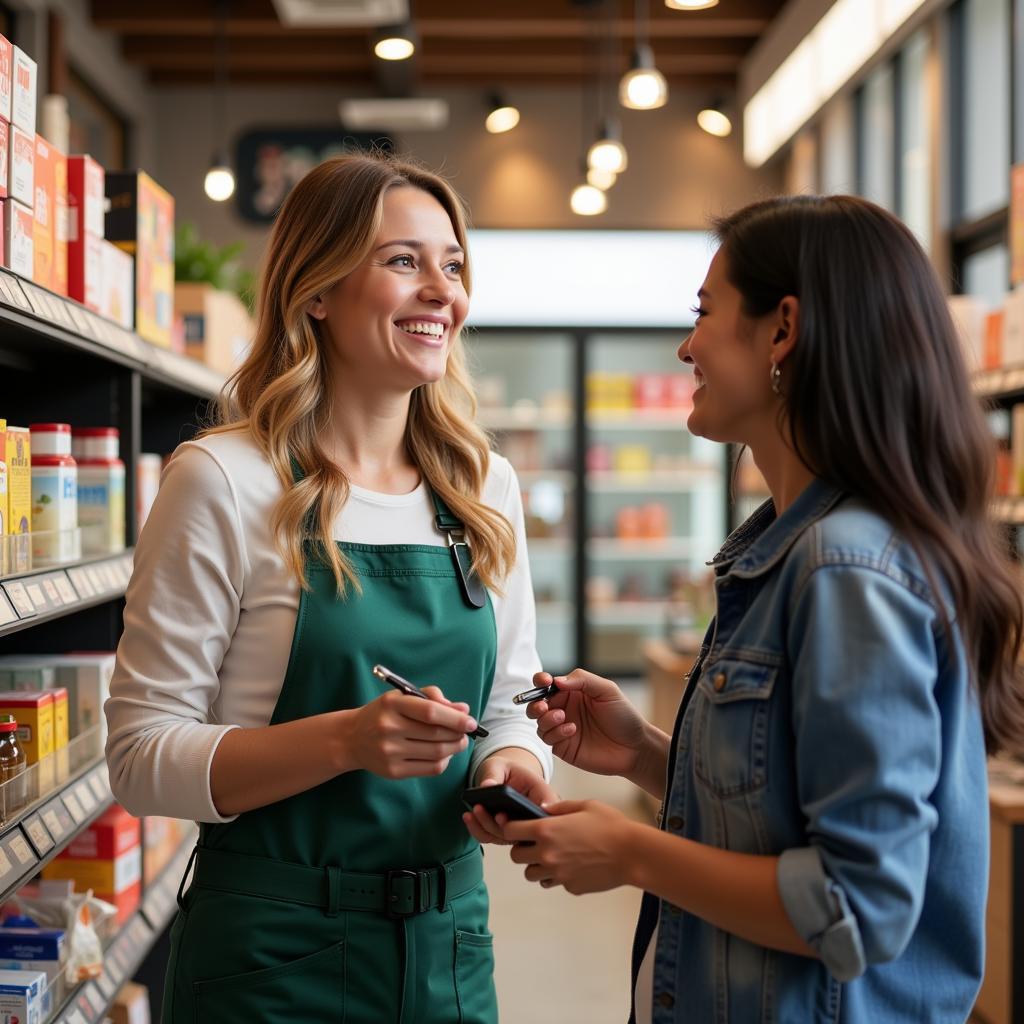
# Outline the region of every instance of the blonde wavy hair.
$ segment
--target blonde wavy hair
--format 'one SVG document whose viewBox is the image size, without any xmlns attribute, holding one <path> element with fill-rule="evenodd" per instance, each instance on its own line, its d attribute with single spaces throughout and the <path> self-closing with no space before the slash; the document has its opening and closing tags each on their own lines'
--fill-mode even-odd
<svg viewBox="0 0 1024 1024">
<path fill-rule="evenodd" d="M 360 587 L 355 571 L 333 539 L 333 527 L 350 493 L 346 473 L 328 458 L 321 439 L 332 412 L 327 347 L 319 322 L 308 314 L 308 304 L 369 259 L 381 223 L 384 195 L 394 187 L 414 187 L 434 197 L 445 209 L 467 258 L 461 276 L 468 295 L 470 284 L 465 220 L 459 198 L 444 180 L 418 166 L 383 155 L 352 154 L 329 159 L 310 171 L 291 191 L 276 217 L 260 277 L 256 334 L 249 355 L 224 388 L 212 433 L 247 430 L 268 458 L 285 491 L 274 511 L 272 526 L 285 562 L 302 587 L 307 588 L 303 542 L 308 539 L 335 577 L 339 594 Z M 421 386 L 412 393 L 405 438 L 408 452 L 428 484 L 464 525 L 476 572 L 487 586 L 498 591 L 515 558 L 515 537 L 508 519 L 479 500 L 490 462 L 489 438 L 475 423 L 476 406 L 460 334 L 453 337 L 444 378 Z M 303 479 L 294 482 L 292 458 L 303 471 Z"/>
</svg>

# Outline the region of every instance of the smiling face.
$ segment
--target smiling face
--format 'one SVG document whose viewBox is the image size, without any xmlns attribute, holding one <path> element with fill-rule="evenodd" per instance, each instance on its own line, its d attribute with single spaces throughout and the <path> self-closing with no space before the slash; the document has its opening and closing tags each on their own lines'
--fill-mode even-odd
<svg viewBox="0 0 1024 1024">
<path fill-rule="evenodd" d="M 687 426 L 691 433 L 717 441 L 750 444 L 766 437 L 765 431 L 777 432 L 778 397 L 771 391 L 770 374 L 772 360 L 782 353 L 773 352 L 773 338 L 777 336 L 778 322 L 775 314 L 756 319 L 743 314 L 741 293 L 727 280 L 725 251 L 719 249 L 712 261 L 705 281 L 698 294 L 700 302 L 695 329 L 678 349 L 679 360 L 693 365 L 697 385 Z"/>
<path fill-rule="evenodd" d="M 385 192 L 379 231 L 366 261 L 311 304 L 310 313 L 320 321 L 329 342 L 330 360 L 336 378 L 366 389 L 412 392 L 416 387 L 443 378 L 452 341 L 466 318 L 469 300 L 461 277 L 465 256 L 447 212 L 437 199 L 416 187 L 401 186 Z"/>
</svg>

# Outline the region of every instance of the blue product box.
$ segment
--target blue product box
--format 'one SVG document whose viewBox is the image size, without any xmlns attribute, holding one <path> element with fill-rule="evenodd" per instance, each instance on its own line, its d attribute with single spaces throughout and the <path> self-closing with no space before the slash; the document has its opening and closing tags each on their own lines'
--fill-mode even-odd
<svg viewBox="0 0 1024 1024">
<path fill-rule="evenodd" d="M 50 929 L 11 927 L 0 927 L 0 959 L 30 960 L 34 961 L 43 960 L 58 961 L 62 959 L 65 936 L 64 929 Z"/>
</svg>

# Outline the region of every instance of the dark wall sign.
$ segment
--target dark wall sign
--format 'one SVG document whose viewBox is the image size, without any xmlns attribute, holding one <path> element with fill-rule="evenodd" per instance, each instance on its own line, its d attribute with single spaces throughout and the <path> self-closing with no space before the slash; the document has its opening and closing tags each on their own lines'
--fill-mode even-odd
<svg viewBox="0 0 1024 1024">
<path fill-rule="evenodd" d="M 244 219 L 262 224 L 270 223 L 291 188 L 312 168 L 326 159 L 348 152 L 373 149 L 391 151 L 394 145 L 389 137 L 366 133 L 351 133 L 340 127 L 326 128 L 268 128 L 249 131 L 237 141 L 235 158 L 237 210 Z"/>
</svg>

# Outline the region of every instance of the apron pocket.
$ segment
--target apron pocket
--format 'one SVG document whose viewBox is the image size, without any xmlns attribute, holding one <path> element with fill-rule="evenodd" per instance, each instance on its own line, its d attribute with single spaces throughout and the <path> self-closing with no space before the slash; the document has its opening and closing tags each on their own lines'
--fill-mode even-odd
<svg viewBox="0 0 1024 1024">
<path fill-rule="evenodd" d="M 342 1024 L 344 1016 L 344 943 L 335 943 L 321 951 L 278 966 L 194 983 L 196 1024 L 235 1024 L 273 1020 L 300 1020 L 305 1024 Z"/>
<path fill-rule="evenodd" d="M 459 1010 L 459 1024 L 497 1024 L 496 996 L 493 978 L 494 966 L 493 935 L 472 933 L 456 930 L 455 935 L 455 984 Z"/>
</svg>

